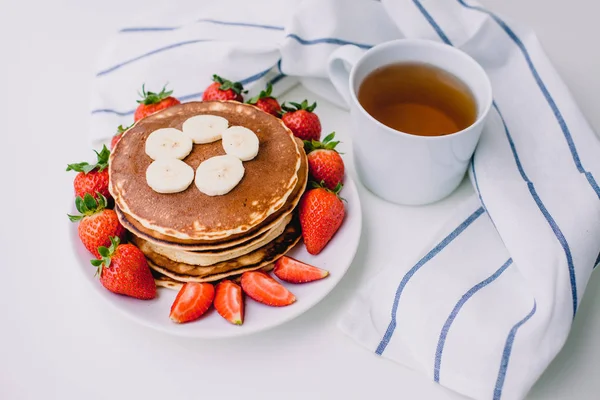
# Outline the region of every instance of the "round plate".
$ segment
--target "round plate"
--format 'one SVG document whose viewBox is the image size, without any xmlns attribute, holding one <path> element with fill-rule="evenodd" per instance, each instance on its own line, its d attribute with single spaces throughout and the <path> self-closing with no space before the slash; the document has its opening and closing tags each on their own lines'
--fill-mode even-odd
<svg viewBox="0 0 600 400">
<path fill-rule="evenodd" d="M 202 338 L 219 338 L 241 336 L 269 329 L 284 323 L 302 314 L 322 300 L 340 281 L 348 269 L 355 255 L 359 242 L 362 222 L 360 202 L 355 184 L 351 177 L 346 176 L 341 195 L 346 201 L 346 216 L 342 225 L 334 237 L 321 253 L 315 256 L 308 254 L 302 241 L 287 254 L 304 262 L 330 271 L 330 275 L 323 280 L 302 284 L 293 284 L 282 282 L 290 291 L 296 295 L 297 301 L 288 307 L 270 307 L 257 302 L 245 296 L 245 318 L 242 326 L 235 326 L 226 321 L 212 308 L 198 320 L 184 324 L 173 323 L 169 317 L 170 308 L 177 293 L 174 289 L 159 288 L 157 298 L 149 301 L 140 300 L 112 293 L 105 289 L 94 275 L 95 269 L 90 263 L 91 255 L 80 242 L 77 233 L 77 224 L 72 224 L 71 235 L 72 246 L 78 257 L 80 268 L 86 279 L 98 294 L 128 317 L 146 326 L 175 335 Z"/>
</svg>

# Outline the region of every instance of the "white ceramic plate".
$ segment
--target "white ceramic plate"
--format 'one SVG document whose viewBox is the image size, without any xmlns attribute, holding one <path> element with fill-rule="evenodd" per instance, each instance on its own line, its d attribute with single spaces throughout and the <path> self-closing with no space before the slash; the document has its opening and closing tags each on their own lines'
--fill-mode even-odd
<svg viewBox="0 0 600 400">
<path fill-rule="evenodd" d="M 258 303 L 247 297 L 245 301 L 245 317 L 243 325 L 235 326 L 226 321 L 212 308 L 197 321 L 184 324 L 174 324 L 169 317 L 170 308 L 177 292 L 166 288 L 159 288 L 157 298 L 149 301 L 139 300 L 111 293 L 105 289 L 94 275 L 95 269 L 90 263 L 91 255 L 80 242 L 77 233 L 77 224 L 72 224 L 71 234 L 72 246 L 79 260 L 79 266 L 90 285 L 98 294 L 128 317 L 146 326 L 175 335 L 204 338 L 220 338 L 246 335 L 278 326 L 300 315 L 318 303 L 337 285 L 348 269 L 355 255 L 360 238 L 362 222 L 360 202 L 356 187 L 351 177 L 347 176 L 341 195 L 346 201 L 346 216 L 342 225 L 332 240 L 319 255 L 313 256 L 307 253 L 302 241 L 287 254 L 309 264 L 331 271 L 326 279 L 310 283 L 300 284 L 283 284 L 296 295 L 297 301 L 292 305 L 285 307 L 271 307 Z"/>
</svg>

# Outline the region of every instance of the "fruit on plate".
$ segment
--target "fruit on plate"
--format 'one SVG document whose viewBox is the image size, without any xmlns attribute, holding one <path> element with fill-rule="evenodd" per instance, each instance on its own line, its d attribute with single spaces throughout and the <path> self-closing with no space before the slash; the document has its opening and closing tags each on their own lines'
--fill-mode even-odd
<svg viewBox="0 0 600 400">
<path fill-rule="evenodd" d="M 224 131 L 222 134 L 222 145 L 225 152 L 238 158 L 242 161 L 249 161 L 257 156 L 259 149 L 259 140 L 256 134 L 250 129 L 240 126 L 232 126 Z"/>
<path fill-rule="evenodd" d="M 177 193 L 186 190 L 194 179 L 194 171 L 192 167 L 183 161 L 174 158 L 172 159 L 160 159 L 152 162 L 146 170 L 146 180 L 148 185 L 157 193 Z"/>
<path fill-rule="evenodd" d="M 261 91 L 258 95 L 254 97 L 247 101 L 248 104 L 252 104 L 259 108 L 265 112 L 275 116 L 279 117 L 282 110 L 281 106 L 275 97 L 272 96 L 272 84 L 268 82 L 266 89 Z"/>
<path fill-rule="evenodd" d="M 243 290 L 248 296 L 257 301 L 264 304 L 275 307 L 280 307 L 287 306 L 295 302 L 296 300 L 295 296 L 281 284 L 265 273 L 260 271 L 252 271 L 243 273 L 241 280 L 241 285 Z"/>
<path fill-rule="evenodd" d="M 320 253 L 337 231 L 341 225 L 345 215 L 345 207 L 339 195 L 342 185 L 340 184 L 333 190 L 326 188 L 323 183 L 318 183 L 311 181 L 312 188 L 305 193 L 301 199 L 299 205 L 299 216 L 303 238 L 307 251 L 311 254 L 315 255 Z"/>
<path fill-rule="evenodd" d="M 172 128 L 161 128 L 152 132 L 147 138 L 145 144 L 145 151 L 148 156 L 154 160 L 165 159 L 184 159 L 191 151 L 193 147 L 193 142 L 191 138 L 178 129 Z"/>
<path fill-rule="evenodd" d="M 98 268 L 96 274 L 100 277 L 100 281 L 105 288 L 114 293 L 125 295 L 139 299 L 146 300 L 155 298 L 157 292 L 155 282 L 144 254 L 135 246 L 131 244 L 121 244 L 119 237 L 110 237 L 110 247 L 101 246 L 97 249 L 102 258 L 91 260 L 92 265 Z"/>
<path fill-rule="evenodd" d="M 297 137 L 303 140 L 319 140 L 321 133 L 321 124 L 318 116 L 313 112 L 317 105 L 316 102 L 309 106 L 307 100 L 305 100 L 301 103 L 290 102 L 291 106 L 287 106 L 285 102 L 282 106 L 283 111 L 282 120 L 285 124 L 293 133 Z"/>
<path fill-rule="evenodd" d="M 243 102 L 243 98 L 242 93 L 245 93 L 243 86 L 240 82 L 233 82 L 214 74 L 213 77 L 213 83 L 207 87 L 203 94 L 203 101 L 218 101 L 233 100 Z"/>
<path fill-rule="evenodd" d="M 117 133 L 112 137 L 110 145 L 110 149 L 113 150 L 116 145 L 116 144 L 120 139 L 123 133 L 133 126 L 133 123 L 132 125 L 125 127 L 122 126 L 124 125 L 119 125 L 117 129 Z"/>
<path fill-rule="evenodd" d="M 187 119 L 182 126 L 183 133 L 190 137 L 195 144 L 204 144 L 213 142 L 221 139 L 222 133 L 228 128 L 229 124 L 228 119 L 214 115 L 197 115 Z"/>
<path fill-rule="evenodd" d="M 171 307 L 170 316 L 171 320 L 177 323 L 183 323 L 192 321 L 201 317 L 210 307 L 213 302 L 215 295 L 215 290 L 213 285 L 209 283 L 186 282 L 178 293 Z"/>
<path fill-rule="evenodd" d="M 149 90 L 147 93 L 143 84 L 141 95 L 142 99 L 137 101 L 139 104 L 134 113 L 134 123 L 141 119 L 157 112 L 179 104 L 181 102 L 170 94 L 174 92 L 166 90 L 166 84 L 159 93 L 150 92 Z"/>
<path fill-rule="evenodd" d="M 97 156 L 97 160 L 95 164 L 90 164 L 86 162 L 75 163 L 68 165 L 66 171 L 74 171 L 78 172 L 74 180 L 74 186 L 75 196 L 83 197 L 86 194 L 96 195 L 96 193 L 100 193 L 108 199 L 112 199 L 108 189 L 109 178 L 108 173 L 108 165 L 110 152 L 105 145 L 100 152 L 94 151 Z"/>
<path fill-rule="evenodd" d="M 226 194 L 236 187 L 245 174 L 245 170 L 241 160 L 234 156 L 227 154 L 226 155 L 216 156 L 203 161 L 197 168 L 195 178 L 195 183 L 198 189 L 203 193 L 209 196 L 217 196 Z"/>
<path fill-rule="evenodd" d="M 323 141 L 319 141 L 313 140 L 304 142 L 306 151 L 311 179 L 317 182 L 323 181 L 325 186 L 332 190 L 339 184 L 343 182 L 345 168 L 344 163 L 340 155 L 335 148 L 339 143 L 339 141 L 333 141 L 336 132 L 332 132 L 331 134 L 327 135 Z"/>
<path fill-rule="evenodd" d="M 277 260 L 273 272 L 278 278 L 284 281 L 292 283 L 304 283 L 322 279 L 328 276 L 329 272 L 323 269 L 316 267 L 307 264 L 287 256 L 283 256 Z"/>
<path fill-rule="evenodd" d="M 125 231 L 118 218 L 114 210 L 106 209 L 107 203 L 107 199 L 99 192 L 95 199 L 91 194 L 87 193 L 83 198 L 78 196 L 75 201 L 76 207 L 80 215 L 69 215 L 69 219 L 73 222 L 79 221 L 78 232 L 79 237 L 84 246 L 93 254 L 98 258 L 102 258 L 98 250 L 99 246 L 109 246 L 111 243 L 110 238 L 115 236 L 123 239 L 125 236 Z"/>
<path fill-rule="evenodd" d="M 222 280 L 216 287 L 216 292 L 214 302 L 215 310 L 225 319 L 231 323 L 237 325 L 242 325 L 244 316 L 244 308 L 242 287 L 230 280 Z"/>
</svg>

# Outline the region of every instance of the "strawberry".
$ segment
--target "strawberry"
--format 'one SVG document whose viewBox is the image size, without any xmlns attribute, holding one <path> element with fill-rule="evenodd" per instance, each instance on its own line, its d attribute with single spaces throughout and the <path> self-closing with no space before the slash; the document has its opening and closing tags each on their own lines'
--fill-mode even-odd
<svg viewBox="0 0 600 400">
<path fill-rule="evenodd" d="M 279 307 L 290 305 L 296 301 L 295 296 L 283 286 L 271 277 L 265 273 L 260 271 L 251 271 L 243 273 L 241 280 L 241 285 L 244 292 L 253 299 L 259 302 L 270 306 Z"/>
<path fill-rule="evenodd" d="M 335 136 L 335 132 L 329 133 L 322 142 L 314 140 L 310 141 L 304 141 L 305 149 L 308 156 L 309 173 L 312 179 L 317 182 L 323 181 L 325 186 L 332 190 L 339 184 L 343 182 L 344 174 L 344 163 L 340 155 L 335 148 L 340 141 L 332 141 Z"/>
<path fill-rule="evenodd" d="M 312 266 L 286 256 L 283 256 L 276 261 L 274 271 L 273 271 L 276 276 L 282 280 L 292 283 L 304 283 L 322 279 L 328 276 L 329 272 L 325 270 Z"/>
<path fill-rule="evenodd" d="M 117 133 L 112 137 L 110 145 L 111 150 L 113 150 L 116 144 L 120 139 L 123 133 L 133 126 L 133 123 L 132 125 L 125 127 L 122 126 L 124 125 L 119 125 L 117 129 Z"/>
<path fill-rule="evenodd" d="M 282 106 L 283 111 L 282 120 L 285 124 L 293 133 L 297 137 L 303 140 L 319 140 L 321 133 L 321 126 L 319 118 L 313 112 L 316 107 L 316 102 L 309 106 L 307 100 L 304 100 L 301 104 L 290 102 L 293 107 L 288 106 L 284 103 Z"/>
<path fill-rule="evenodd" d="M 81 215 L 68 215 L 70 220 L 73 222 L 79 221 L 78 234 L 83 245 L 93 254 L 99 259 L 101 255 L 98 251 L 98 246 L 108 246 L 111 244 L 110 237 L 116 236 L 122 239 L 125 237 L 125 231 L 118 218 L 114 210 L 106 209 L 107 203 L 107 199 L 99 192 L 95 198 L 87 192 L 83 198 L 78 196 L 75 201 L 76 207 Z"/>
<path fill-rule="evenodd" d="M 240 82 L 233 82 L 222 78 L 215 74 L 213 77 L 213 83 L 204 91 L 202 101 L 218 101 L 233 100 L 243 102 L 243 98 L 242 93 L 247 93 Z"/>
<path fill-rule="evenodd" d="M 210 307 L 215 296 L 215 290 L 213 285 L 209 283 L 186 282 L 178 293 L 171 307 L 170 316 L 171 320 L 177 323 L 183 323 L 192 321 L 201 317 Z"/>
<path fill-rule="evenodd" d="M 157 112 L 179 104 L 180 104 L 180 101 L 171 95 L 174 91 L 166 91 L 166 84 L 159 93 L 149 92 L 145 92 L 145 85 L 143 85 L 141 94 L 142 100 L 138 100 L 139 105 L 135 111 L 134 116 L 134 122 L 146 117 Z"/>
<path fill-rule="evenodd" d="M 252 104 L 259 108 L 265 112 L 273 115 L 279 117 L 282 109 L 279 103 L 276 98 L 271 96 L 272 90 L 272 84 L 268 82 L 266 90 L 261 91 L 258 95 L 250 99 L 247 103 Z"/>
<path fill-rule="evenodd" d="M 242 325 L 244 316 L 244 308 L 242 288 L 235 283 L 229 280 L 223 280 L 216 287 L 216 293 L 214 303 L 215 308 L 222 317 L 228 321 L 236 325 Z"/>
<path fill-rule="evenodd" d="M 144 254 L 135 246 L 131 244 L 120 244 L 119 237 L 110 237 L 110 247 L 101 246 L 97 248 L 102 258 L 90 261 L 97 269 L 96 275 L 100 276 L 100 281 L 105 288 L 114 293 L 121 294 L 140 299 L 147 300 L 155 298 L 157 293 L 155 282 Z"/>
<path fill-rule="evenodd" d="M 86 162 L 77 163 L 68 165 L 66 171 L 70 171 L 72 170 L 78 172 L 74 180 L 74 184 L 75 196 L 84 197 L 87 193 L 94 195 L 99 192 L 105 197 L 109 199 L 112 198 L 108 189 L 109 178 L 107 170 L 110 153 L 111 152 L 104 146 L 99 154 L 96 150 L 97 160 L 96 164 L 90 164 Z"/>
<path fill-rule="evenodd" d="M 299 217 L 302 230 L 303 239 L 308 252 L 315 255 L 321 252 L 337 231 L 342 223 L 345 215 L 345 210 L 344 205 L 338 194 L 342 187 L 340 183 L 333 191 L 323 186 L 323 182 L 319 184 L 314 182 L 310 182 L 313 188 L 305 193 L 300 201 L 299 208 Z"/>
</svg>

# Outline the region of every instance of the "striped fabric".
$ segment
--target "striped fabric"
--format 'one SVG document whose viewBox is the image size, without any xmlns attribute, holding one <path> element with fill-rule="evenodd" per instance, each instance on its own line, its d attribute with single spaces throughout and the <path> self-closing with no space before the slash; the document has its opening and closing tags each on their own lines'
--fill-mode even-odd
<svg viewBox="0 0 600 400">
<path fill-rule="evenodd" d="M 110 139 L 117 125 L 131 122 L 137 91 L 144 82 L 147 88 L 158 89 L 166 81 L 176 90 L 175 95 L 184 101 L 199 100 L 213 72 L 242 82 L 254 93 L 270 80 L 279 94 L 299 82 L 333 101 L 340 101 L 327 80 L 326 60 L 341 45 L 351 44 L 363 49 L 398 37 L 426 38 L 456 46 L 474 57 L 488 72 L 494 91 L 494 105 L 484 133 L 468 171 L 476 193 L 457 209 L 423 254 L 414 254 L 414 263 L 384 266 L 357 294 L 339 324 L 342 330 L 373 352 L 424 373 L 446 387 L 476 399 L 522 399 L 565 342 L 589 277 L 600 258 L 600 147 L 598 141 L 530 29 L 503 19 L 469 0 L 352 0 L 256 1 L 221 0 L 217 2 L 187 2 L 169 5 L 118 31 L 104 53 L 97 71 L 91 115 L 93 141 Z"/>
</svg>

